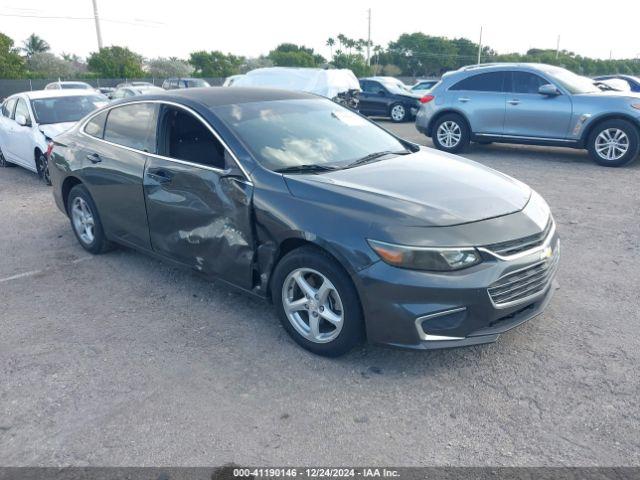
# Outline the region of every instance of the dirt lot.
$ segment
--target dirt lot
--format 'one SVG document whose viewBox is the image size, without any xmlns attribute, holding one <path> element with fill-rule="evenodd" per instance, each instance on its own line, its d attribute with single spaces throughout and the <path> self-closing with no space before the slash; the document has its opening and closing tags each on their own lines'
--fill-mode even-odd
<svg viewBox="0 0 640 480">
<path fill-rule="evenodd" d="M 640 465 L 640 337 L 637 332 L 640 319 L 640 162 L 623 169 L 607 169 L 594 165 L 584 152 L 557 149 L 492 145 L 471 147 L 465 156 L 514 176 L 536 188 L 551 204 L 562 236 L 561 287 L 546 314 L 505 335 L 494 345 L 424 353 L 367 346 L 337 360 L 320 359 L 296 347 L 279 325 L 271 308 L 259 301 L 125 249 L 92 258 L 79 247 L 64 216 L 54 206 L 50 190 L 21 168 L 0 169 L 0 465 L 217 465 L 229 462 L 258 465 Z M 415 141 L 426 143 L 411 124 L 384 125 Z"/>
</svg>

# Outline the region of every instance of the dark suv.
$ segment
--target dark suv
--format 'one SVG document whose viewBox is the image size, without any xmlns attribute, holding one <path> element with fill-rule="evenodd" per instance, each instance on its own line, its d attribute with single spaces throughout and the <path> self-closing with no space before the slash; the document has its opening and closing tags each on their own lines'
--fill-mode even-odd
<svg viewBox="0 0 640 480">
<path fill-rule="evenodd" d="M 210 87 L 210 84 L 206 81 L 200 78 L 168 78 L 162 83 L 162 88 L 166 90 L 202 87 Z"/>
<path fill-rule="evenodd" d="M 421 106 L 420 100 L 422 96 L 412 92 L 400 81 L 392 77 L 372 77 L 359 80 L 362 91 L 359 96 L 359 112 L 365 115 L 390 117 L 393 122 L 402 122 L 414 117 Z"/>
</svg>

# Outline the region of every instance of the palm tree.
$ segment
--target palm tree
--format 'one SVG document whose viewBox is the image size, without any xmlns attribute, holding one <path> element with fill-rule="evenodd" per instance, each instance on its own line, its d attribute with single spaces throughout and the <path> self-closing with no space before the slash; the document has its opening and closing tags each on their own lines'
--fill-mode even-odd
<svg viewBox="0 0 640 480">
<path fill-rule="evenodd" d="M 341 51 L 343 47 L 343 45 L 345 45 L 347 38 L 344 34 L 340 34 L 337 36 L 340 48 Z"/>
<path fill-rule="evenodd" d="M 333 46 L 335 45 L 335 41 L 334 38 L 331 37 L 327 39 L 326 45 L 330 47 L 330 58 L 333 59 Z"/>
<path fill-rule="evenodd" d="M 25 53 L 27 57 L 31 57 L 33 54 L 46 52 L 50 50 L 50 46 L 45 40 L 33 33 L 23 42 L 23 47 L 22 49 Z"/>
</svg>

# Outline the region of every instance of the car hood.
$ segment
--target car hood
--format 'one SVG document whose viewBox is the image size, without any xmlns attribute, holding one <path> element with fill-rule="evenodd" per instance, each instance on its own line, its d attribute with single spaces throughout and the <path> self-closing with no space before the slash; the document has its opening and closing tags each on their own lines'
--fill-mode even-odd
<svg viewBox="0 0 640 480">
<path fill-rule="evenodd" d="M 49 124 L 39 125 L 39 129 L 43 132 L 46 137 L 52 138 L 63 133 L 73 127 L 77 122 L 65 122 L 63 123 Z"/>
<path fill-rule="evenodd" d="M 416 226 L 450 226 L 473 222 L 517 212 L 525 208 L 532 190 L 524 184 L 506 175 L 463 158 L 429 149 L 423 149 L 416 153 L 389 158 L 356 167 L 320 174 L 286 175 L 285 179 L 292 195 L 309 201 L 336 204 L 340 208 L 357 208 L 363 210 L 362 215 L 372 215 L 372 222 L 393 222 Z"/>
<path fill-rule="evenodd" d="M 621 99 L 627 98 L 631 101 L 637 101 L 640 97 L 640 92 L 622 91 L 603 91 L 599 92 L 580 94 L 575 95 L 590 98 L 604 98 L 608 99 L 612 98 Z"/>
</svg>

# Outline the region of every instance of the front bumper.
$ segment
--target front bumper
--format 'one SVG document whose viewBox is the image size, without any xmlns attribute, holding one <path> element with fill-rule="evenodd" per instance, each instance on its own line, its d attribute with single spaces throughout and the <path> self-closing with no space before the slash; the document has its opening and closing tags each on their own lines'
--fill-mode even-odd
<svg viewBox="0 0 640 480">
<path fill-rule="evenodd" d="M 539 250 L 512 260 L 491 259 L 465 270 L 443 274 L 406 270 L 390 266 L 381 261 L 359 272 L 359 282 L 364 288 L 360 288 L 366 323 L 367 335 L 370 342 L 414 349 L 442 349 L 495 342 L 499 335 L 541 314 L 549 303 L 557 287 L 556 277 L 559 254 L 559 238 L 555 234 L 548 244 L 553 254 L 542 261 Z M 489 287 L 505 278 L 546 261 L 550 262 L 548 274 L 540 290 L 516 300 L 500 304 L 495 304 L 489 292 Z"/>
</svg>

